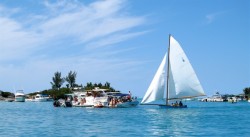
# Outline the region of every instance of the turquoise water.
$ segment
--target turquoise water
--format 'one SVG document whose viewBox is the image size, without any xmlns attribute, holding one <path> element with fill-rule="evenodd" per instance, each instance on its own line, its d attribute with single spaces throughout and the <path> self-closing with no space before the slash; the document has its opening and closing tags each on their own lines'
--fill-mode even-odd
<svg viewBox="0 0 250 137">
<path fill-rule="evenodd" d="M 0 136 L 51 136 L 55 137 L 58 136 L 62 137 L 73 136 L 109 136 L 148 136 L 218 136 L 250 136 L 249 124 L 250 110 L 250 103 L 246 102 L 240 102 L 233 104 L 225 102 L 218 103 L 214 102 L 191 102 L 183 102 L 189 106 L 185 109 L 160 109 L 156 106 L 139 106 L 135 108 L 54 108 L 51 102 L 26 102 L 22 103 L 14 102 L 0 102 L 0 110 L 1 114 L 0 123 Z"/>
</svg>

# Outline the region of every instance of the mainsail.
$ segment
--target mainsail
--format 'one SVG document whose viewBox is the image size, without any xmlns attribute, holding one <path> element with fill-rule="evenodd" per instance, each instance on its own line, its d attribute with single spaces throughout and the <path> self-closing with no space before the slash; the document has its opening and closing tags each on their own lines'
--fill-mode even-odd
<svg viewBox="0 0 250 137">
<path fill-rule="evenodd" d="M 195 72 L 190 63 L 189 60 L 178 42 L 171 36 L 170 37 L 170 44 L 169 61 L 170 67 L 169 65 L 170 70 L 169 71 L 170 75 L 169 80 L 169 99 L 192 98 L 190 97 L 204 96 L 205 94 L 201 85 L 197 77 Z"/>
<path fill-rule="evenodd" d="M 164 57 L 146 93 L 141 103 L 144 104 L 156 101 L 161 100 L 164 98 L 164 92 L 167 91 L 167 96 L 168 100 L 173 99 L 191 98 L 194 97 L 201 96 L 205 95 L 205 94 L 201 85 L 188 59 L 180 45 L 171 35 L 170 37 L 169 53 L 168 58 L 169 62 L 167 65 L 167 55 L 166 53 Z M 167 80 L 167 76 L 166 72 L 168 72 L 168 78 Z M 168 82 L 168 86 L 164 86 L 167 84 Z M 167 71 L 165 70 L 170 69 Z M 168 89 L 165 88 L 168 87 Z"/>
<path fill-rule="evenodd" d="M 169 89 L 169 99 L 182 98 L 188 98 L 200 96 L 204 96 L 205 94 L 199 81 L 195 73 L 193 68 L 188 59 L 186 55 L 178 42 L 171 36 L 170 39 L 170 46 L 169 61 L 170 66 Z"/>
</svg>

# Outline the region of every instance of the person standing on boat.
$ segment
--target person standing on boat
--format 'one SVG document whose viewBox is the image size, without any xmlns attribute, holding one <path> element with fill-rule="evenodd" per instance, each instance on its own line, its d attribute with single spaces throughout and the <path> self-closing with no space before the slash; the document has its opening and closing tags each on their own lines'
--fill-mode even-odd
<svg viewBox="0 0 250 137">
<path fill-rule="evenodd" d="M 128 100 L 131 100 L 132 94 L 129 90 Z"/>
<path fill-rule="evenodd" d="M 178 102 L 176 101 L 174 105 L 175 106 L 179 106 Z"/>
<path fill-rule="evenodd" d="M 180 100 L 179 105 L 179 106 L 183 106 L 183 104 Z"/>
</svg>

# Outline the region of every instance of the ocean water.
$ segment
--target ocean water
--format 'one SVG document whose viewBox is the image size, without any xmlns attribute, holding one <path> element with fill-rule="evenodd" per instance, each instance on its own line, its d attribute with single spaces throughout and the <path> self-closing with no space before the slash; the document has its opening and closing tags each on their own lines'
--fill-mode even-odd
<svg viewBox="0 0 250 137">
<path fill-rule="evenodd" d="M 233 104 L 226 102 L 204 102 L 188 101 L 190 102 L 183 102 L 189 106 L 185 109 L 161 109 L 157 106 L 139 106 L 135 108 L 57 108 L 53 107 L 52 102 L 0 102 L 0 137 L 10 136 L 17 137 L 17 136 L 24 137 L 48 136 L 55 137 L 84 136 L 99 137 L 126 136 L 133 137 L 140 136 L 138 137 L 163 136 L 215 136 L 234 137 L 236 136 L 245 137 L 250 137 L 250 131 L 249 127 L 250 121 L 250 103 L 246 102 L 240 102 Z"/>
</svg>

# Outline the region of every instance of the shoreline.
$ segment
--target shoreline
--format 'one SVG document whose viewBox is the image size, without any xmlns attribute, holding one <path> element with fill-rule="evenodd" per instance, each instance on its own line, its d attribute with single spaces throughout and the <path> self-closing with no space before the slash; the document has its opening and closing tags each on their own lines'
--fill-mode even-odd
<svg viewBox="0 0 250 137">
<path fill-rule="evenodd" d="M 0 101 L 11 102 L 12 102 L 16 99 L 15 98 L 11 98 L 7 97 L 7 98 L 0 96 Z"/>
</svg>

